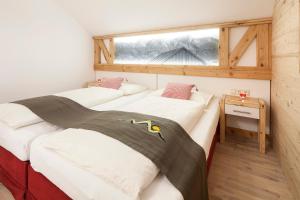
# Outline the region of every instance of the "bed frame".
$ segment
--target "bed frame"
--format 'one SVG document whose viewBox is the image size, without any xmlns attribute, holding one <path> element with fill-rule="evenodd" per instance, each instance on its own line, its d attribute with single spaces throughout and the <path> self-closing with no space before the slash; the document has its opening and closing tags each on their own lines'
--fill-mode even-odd
<svg viewBox="0 0 300 200">
<path fill-rule="evenodd" d="M 18 158 L 8 151 L 2 147 L 0 145 L 0 182 L 4 184 L 12 194 L 14 196 L 15 200 L 24 200 L 27 189 L 27 179 L 28 175 L 27 170 L 29 165 L 29 161 L 22 161 L 18 159 Z"/>
<path fill-rule="evenodd" d="M 52 199 L 59 200 L 70 200 L 72 199 L 68 196 L 61 190 L 44 176 L 40 173 L 36 172 L 29 164 L 28 169 L 28 189 L 26 197 L 27 200 L 54 200 Z M 216 144 L 219 140 L 219 123 L 218 125 L 210 148 L 209 155 L 207 161 L 207 176 L 209 172 L 209 171 L 212 161 L 215 148 Z"/>
</svg>

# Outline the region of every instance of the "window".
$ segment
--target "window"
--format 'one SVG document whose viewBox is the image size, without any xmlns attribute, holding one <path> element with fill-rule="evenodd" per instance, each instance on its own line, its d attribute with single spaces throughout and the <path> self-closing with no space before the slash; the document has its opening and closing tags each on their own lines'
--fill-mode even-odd
<svg viewBox="0 0 300 200">
<path fill-rule="evenodd" d="M 213 29 L 205 29 L 192 31 L 169 33 L 124 37 L 119 37 L 115 38 L 115 57 L 114 64 L 144 64 L 187 65 L 216 66 L 218 66 L 218 52 L 219 32 L 219 28 L 215 28 Z"/>
</svg>

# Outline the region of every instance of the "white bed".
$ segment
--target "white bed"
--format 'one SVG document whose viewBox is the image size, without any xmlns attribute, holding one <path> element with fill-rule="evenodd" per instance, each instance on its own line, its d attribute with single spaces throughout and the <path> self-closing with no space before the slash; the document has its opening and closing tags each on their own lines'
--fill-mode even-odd
<svg viewBox="0 0 300 200">
<path fill-rule="evenodd" d="M 40 143 L 44 140 L 42 135 L 32 143 L 30 156 L 31 164 L 34 170 L 41 173 L 70 197 L 75 200 L 102 199 L 108 200 L 113 199 L 119 199 L 126 200 L 131 198 L 123 192 L 107 182 L 90 172 L 79 167 L 70 161 L 63 158 L 53 151 L 43 147 Z M 215 98 L 204 111 L 200 119 L 190 133 L 192 138 L 201 146 L 203 147 L 206 153 L 206 156 L 208 156 L 213 137 L 217 127 L 219 115 L 219 106 L 218 99 Z M 159 175 L 154 180 L 142 193 L 140 196 L 142 200 L 159 200 L 163 199 L 182 200 L 182 196 L 178 190 L 163 176 Z"/>
<path fill-rule="evenodd" d="M 55 126 L 54 126 L 46 122 L 42 122 L 27 126 L 15 129 L 10 127 L 5 124 L 0 122 L 0 146 L 1 146 L 15 155 L 15 156 L 22 161 L 25 161 L 29 160 L 30 146 L 32 141 L 36 138 L 44 134 L 51 133 L 55 131 L 62 130 Z M 120 97 L 108 102 L 93 107 L 90 109 L 104 110 L 108 110 L 126 105 L 131 103 L 148 95 L 152 90 L 147 90 L 136 94 L 125 96 Z"/>
</svg>

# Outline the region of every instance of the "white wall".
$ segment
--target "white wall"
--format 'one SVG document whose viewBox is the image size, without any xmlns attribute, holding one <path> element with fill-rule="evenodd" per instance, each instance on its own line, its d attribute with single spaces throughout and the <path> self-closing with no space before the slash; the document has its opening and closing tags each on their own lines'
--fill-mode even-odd
<svg viewBox="0 0 300 200">
<path fill-rule="evenodd" d="M 112 34 L 112 33 L 127 32 L 142 31 L 152 29 L 164 28 L 191 25 L 209 23 L 246 19 L 267 17 L 271 17 L 274 3 L 275 0 L 125 0 L 127 1 L 118 0 L 55 0 L 74 16 L 88 31 L 95 35 Z"/>
<path fill-rule="evenodd" d="M 93 68 L 93 44 L 91 36 L 75 21 L 63 11 L 64 10 L 51 0 L 0 0 L 0 102 L 6 102 L 29 97 L 43 95 L 80 87 L 87 81 L 94 79 L 95 75 Z"/>
</svg>

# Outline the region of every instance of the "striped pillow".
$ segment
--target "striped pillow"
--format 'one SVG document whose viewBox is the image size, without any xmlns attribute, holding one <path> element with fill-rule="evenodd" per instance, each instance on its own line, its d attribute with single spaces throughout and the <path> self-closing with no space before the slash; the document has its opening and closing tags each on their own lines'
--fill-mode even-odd
<svg viewBox="0 0 300 200">
<path fill-rule="evenodd" d="M 102 87 L 107 88 L 118 89 L 120 88 L 122 83 L 124 80 L 124 78 L 118 77 L 114 78 L 102 78 L 97 80 L 99 86 Z"/>
<path fill-rule="evenodd" d="M 192 90 L 194 86 L 194 84 L 190 84 L 176 83 L 168 83 L 166 88 L 161 96 L 169 98 L 182 99 L 189 100 L 192 94 Z"/>
</svg>

